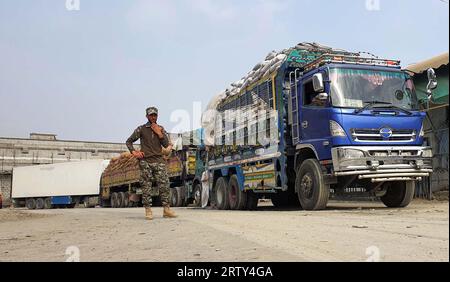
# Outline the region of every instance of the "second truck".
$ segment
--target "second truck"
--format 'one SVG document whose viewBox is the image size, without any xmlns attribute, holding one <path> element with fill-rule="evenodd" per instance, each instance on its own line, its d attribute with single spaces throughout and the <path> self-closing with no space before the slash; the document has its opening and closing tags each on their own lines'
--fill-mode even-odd
<svg viewBox="0 0 450 282">
<path fill-rule="evenodd" d="M 173 208 L 192 204 L 199 207 L 201 199 L 201 184 L 199 176 L 204 169 L 204 154 L 201 146 L 187 145 L 183 146 L 183 136 L 175 141 L 175 149 L 169 154 L 165 156 L 170 184 L 170 204 Z M 119 157 L 113 158 L 101 177 L 100 192 L 101 205 L 104 207 L 121 208 L 142 206 L 141 173 L 138 160 L 129 153 L 124 153 Z M 193 144 L 192 138 L 200 134 L 195 131 L 183 134 L 186 144 Z M 153 185 L 152 193 L 154 206 L 160 204 L 159 193 L 156 185 Z"/>
</svg>

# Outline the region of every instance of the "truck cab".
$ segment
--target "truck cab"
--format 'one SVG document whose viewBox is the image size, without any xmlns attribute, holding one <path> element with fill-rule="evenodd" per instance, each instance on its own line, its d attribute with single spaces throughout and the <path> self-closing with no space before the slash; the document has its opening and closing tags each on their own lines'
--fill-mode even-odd
<svg viewBox="0 0 450 282">
<path fill-rule="evenodd" d="M 388 207 L 406 207 L 412 199 L 415 182 L 421 180 L 432 172 L 431 160 L 432 154 L 431 148 L 424 146 L 423 122 L 426 114 L 420 110 L 421 104 L 417 97 L 412 79 L 409 74 L 401 69 L 398 61 L 338 56 L 331 57 L 323 56 L 305 68 L 291 83 L 291 103 L 290 120 L 292 120 L 292 143 L 295 148 L 295 167 L 296 175 L 295 188 L 302 206 L 307 209 L 324 209 L 331 189 L 338 192 L 350 187 L 362 187 L 368 191 L 375 192 Z"/>
</svg>

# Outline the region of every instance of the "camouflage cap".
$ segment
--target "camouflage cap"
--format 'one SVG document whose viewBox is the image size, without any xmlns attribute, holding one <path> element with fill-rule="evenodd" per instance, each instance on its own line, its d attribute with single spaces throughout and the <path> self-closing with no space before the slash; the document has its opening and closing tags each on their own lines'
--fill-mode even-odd
<svg viewBox="0 0 450 282">
<path fill-rule="evenodd" d="M 146 114 L 147 116 L 153 114 L 159 115 L 158 114 L 158 109 L 154 107 L 150 107 L 146 109 Z"/>
</svg>

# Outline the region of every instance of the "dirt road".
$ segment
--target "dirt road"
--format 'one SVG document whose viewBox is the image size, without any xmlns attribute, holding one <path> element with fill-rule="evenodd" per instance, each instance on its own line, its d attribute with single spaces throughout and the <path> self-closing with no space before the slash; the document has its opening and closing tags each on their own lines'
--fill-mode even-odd
<svg viewBox="0 0 450 282">
<path fill-rule="evenodd" d="M 405 209 L 388 209 L 379 203 L 352 203 L 332 202 L 326 211 L 314 212 L 275 209 L 265 202 L 255 211 L 221 211 L 186 208 L 175 208 L 180 217 L 176 219 L 162 219 L 162 208 L 154 208 L 155 220 L 151 222 L 144 221 L 142 208 L 128 209 L 73 209 L 33 211 L 0 209 L 0 261 L 63 261 L 70 260 L 91 261 L 198 261 L 204 262 L 225 261 L 368 261 L 449 261 L 449 202 L 433 202 L 417 201 Z"/>
</svg>

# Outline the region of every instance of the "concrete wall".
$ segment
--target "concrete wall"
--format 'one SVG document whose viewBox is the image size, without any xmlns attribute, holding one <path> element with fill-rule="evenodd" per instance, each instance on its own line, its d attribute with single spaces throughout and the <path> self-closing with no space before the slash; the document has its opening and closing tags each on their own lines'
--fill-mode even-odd
<svg viewBox="0 0 450 282">
<path fill-rule="evenodd" d="M 11 186 L 11 180 L 12 182 L 11 174 L 0 174 L 0 192 L 2 193 L 3 201 L 3 206 L 7 206 L 10 202 Z"/>
<path fill-rule="evenodd" d="M 96 142 L 71 141 L 57 140 L 45 140 L 14 138 L 6 138 L 0 137 L 0 187 L 3 198 L 4 205 L 7 206 L 11 203 L 10 199 L 11 191 L 12 167 L 55 163 L 93 159 L 110 159 L 117 156 L 121 153 L 128 151 L 125 144 Z"/>
</svg>

